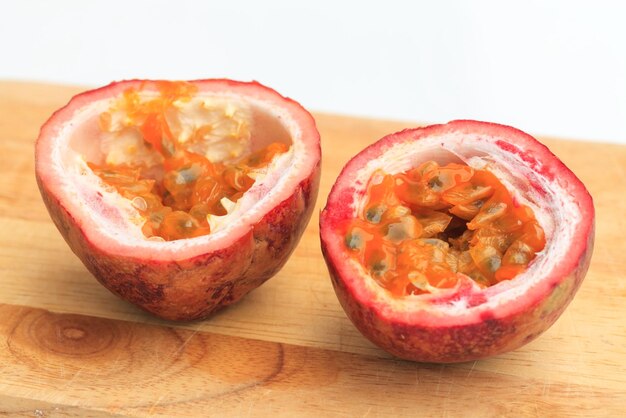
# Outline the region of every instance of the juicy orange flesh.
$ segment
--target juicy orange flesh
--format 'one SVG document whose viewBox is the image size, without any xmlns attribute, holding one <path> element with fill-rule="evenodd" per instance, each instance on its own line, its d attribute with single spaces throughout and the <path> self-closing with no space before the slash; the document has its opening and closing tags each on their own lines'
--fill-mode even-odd
<svg viewBox="0 0 626 418">
<path fill-rule="evenodd" d="M 404 173 L 392 175 L 380 171 L 374 174 L 367 189 L 364 210 L 346 225 L 345 243 L 351 255 L 359 261 L 379 284 L 396 296 L 426 293 L 439 289 L 455 287 L 461 273 L 471 278 L 481 287 L 487 287 L 512 278 L 524 271 L 546 244 L 544 233 L 530 208 L 518 203 L 494 174 L 487 170 L 477 170 L 465 165 L 453 163 L 441 166 L 432 160 Z"/>
<path fill-rule="evenodd" d="M 161 82 L 159 86 L 160 96 L 148 101 L 142 101 L 137 90 L 129 89 L 123 95 L 124 107 L 131 121 L 136 121 L 145 143 L 163 157 L 162 167 L 157 170 L 142 165 L 87 164 L 106 184 L 114 187 L 122 196 L 130 200 L 132 204 L 145 219 L 141 230 L 146 237 L 159 237 L 168 241 L 205 235 L 211 232 L 207 215 L 224 216 L 229 210 L 222 205 L 223 197 L 235 203 L 256 181 L 250 176 L 251 171 L 267 166 L 274 157 L 289 150 L 289 146 L 283 143 L 275 142 L 260 150 L 244 156 L 233 163 L 213 163 L 204 156 L 184 149 L 175 139 L 168 125 L 165 114 L 175 100 L 189 100 L 195 92 L 195 86 L 182 82 Z M 110 112 L 104 112 L 100 118 L 100 124 L 104 131 L 111 118 Z M 154 171 L 161 173 L 155 177 Z"/>
</svg>

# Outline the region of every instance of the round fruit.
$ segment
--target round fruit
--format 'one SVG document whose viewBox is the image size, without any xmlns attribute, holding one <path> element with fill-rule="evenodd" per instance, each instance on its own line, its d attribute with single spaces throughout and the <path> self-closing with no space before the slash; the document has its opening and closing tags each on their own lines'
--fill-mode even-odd
<svg viewBox="0 0 626 418">
<path fill-rule="evenodd" d="M 321 246 L 337 296 L 348 316 L 365 337 L 392 354 L 404 359 L 426 362 L 457 362 L 473 360 L 513 350 L 534 339 L 554 323 L 574 296 L 589 266 L 594 240 L 594 210 L 592 198 L 578 178 L 543 145 L 529 135 L 508 126 L 474 121 L 455 121 L 447 124 L 407 130 L 386 136 L 357 155 L 346 165 L 333 187 L 320 219 Z"/>
<path fill-rule="evenodd" d="M 220 308 L 235 302 L 271 277 L 284 265 L 300 238 L 313 210 L 319 184 L 320 168 L 320 138 L 312 116 L 297 103 L 260 84 L 221 80 L 203 80 L 183 82 L 133 80 L 120 82 L 77 95 L 43 125 L 36 146 L 36 176 L 43 199 L 54 222 L 74 252 L 97 279 L 115 294 L 162 318 L 176 320 L 204 318 Z"/>
</svg>

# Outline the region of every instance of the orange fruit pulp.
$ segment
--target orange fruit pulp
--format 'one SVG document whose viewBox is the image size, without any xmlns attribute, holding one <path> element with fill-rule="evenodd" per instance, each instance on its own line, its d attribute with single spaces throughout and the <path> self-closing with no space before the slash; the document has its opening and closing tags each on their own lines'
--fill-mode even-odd
<svg viewBox="0 0 626 418">
<path fill-rule="evenodd" d="M 478 170 L 466 165 L 453 163 L 442 166 L 431 160 L 409 171 L 393 175 L 378 171 L 372 177 L 366 191 L 365 204 L 361 213 L 346 224 L 345 243 L 352 257 L 358 260 L 379 284 L 396 296 L 427 293 L 436 289 L 455 287 L 461 274 L 472 278 L 480 287 L 487 287 L 513 278 L 525 270 L 529 264 L 544 247 L 546 242 L 543 230 L 529 207 L 518 203 L 495 175 L 486 169 Z"/>
<path fill-rule="evenodd" d="M 168 124 L 166 114 L 176 100 L 190 100 L 195 92 L 194 85 L 182 82 L 158 82 L 159 96 L 150 100 L 142 100 L 136 90 L 127 90 L 121 100 L 127 118 L 135 123 L 146 145 L 162 157 L 162 169 L 156 170 L 163 174 L 154 176 L 154 168 L 145 166 L 141 161 L 135 164 L 103 164 L 87 163 L 91 170 L 107 184 L 114 187 L 121 195 L 129 200 L 145 220 L 141 230 L 147 238 L 156 237 L 168 241 L 205 235 L 211 232 L 208 215 L 220 216 L 228 214 L 228 209 L 223 204 L 225 198 L 234 204 L 254 183 L 251 172 L 267 166 L 274 157 L 287 151 L 290 145 L 275 142 L 262 149 L 244 156 L 231 163 L 212 162 L 203 155 L 185 149 L 175 138 Z M 101 130 L 106 131 L 111 123 L 111 112 L 103 112 L 100 118 Z"/>
</svg>

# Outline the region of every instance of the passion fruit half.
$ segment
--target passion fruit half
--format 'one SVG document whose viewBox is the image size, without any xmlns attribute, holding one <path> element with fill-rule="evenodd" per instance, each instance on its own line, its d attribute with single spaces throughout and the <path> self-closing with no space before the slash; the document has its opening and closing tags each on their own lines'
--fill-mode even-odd
<svg viewBox="0 0 626 418">
<path fill-rule="evenodd" d="M 580 180 L 547 148 L 532 137 L 512 127 L 476 121 L 456 121 L 446 124 L 406 130 L 385 137 L 364 150 L 347 163 L 333 187 L 320 219 L 321 245 L 335 291 L 347 315 L 365 337 L 395 356 L 413 361 L 449 363 L 474 360 L 516 349 L 534 339 L 554 323 L 575 295 L 589 266 L 594 240 L 594 210 L 592 198 Z"/>
<path fill-rule="evenodd" d="M 192 320 L 206 317 L 220 308 L 235 302 L 274 275 L 285 263 L 298 242 L 310 218 L 318 191 L 320 171 L 320 138 L 312 116 L 297 103 L 258 83 L 216 79 L 185 82 L 136 80 L 119 82 L 77 95 L 44 124 L 36 144 L 36 176 L 43 199 L 54 222 L 73 251 L 100 282 L 118 296 L 162 318 L 174 320 Z"/>
</svg>

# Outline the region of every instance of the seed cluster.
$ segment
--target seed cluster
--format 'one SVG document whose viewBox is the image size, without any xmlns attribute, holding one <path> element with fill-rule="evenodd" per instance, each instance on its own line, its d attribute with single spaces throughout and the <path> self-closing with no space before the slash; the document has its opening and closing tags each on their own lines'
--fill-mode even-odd
<svg viewBox="0 0 626 418">
<path fill-rule="evenodd" d="M 487 170 L 476 170 L 466 165 L 452 163 L 442 166 L 433 161 L 428 161 L 409 171 L 393 175 L 377 172 L 372 177 L 368 186 L 365 205 L 359 216 L 348 223 L 345 233 L 345 243 L 350 252 L 371 274 L 379 284 L 397 296 L 430 292 L 438 288 L 448 288 L 456 285 L 460 274 L 468 276 L 482 287 L 487 287 L 519 275 L 545 246 L 545 236 L 531 209 L 516 202 L 497 177 Z"/>
<path fill-rule="evenodd" d="M 146 220 L 141 230 L 147 238 L 159 240 L 172 240 L 197 237 L 211 233 L 211 219 L 226 215 L 243 195 L 255 182 L 255 175 L 270 164 L 276 156 L 288 151 L 289 146 L 283 143 L 273 143 L 258 151 L 244 154 L 230 163 L 210 161 L 206 156 L 193 151 L 204 136 L 223 130 L 224 141 L 238 141 L 243 133 L 249 134 L 242 126 L 242 122 L 233 119 L 234 109 L 223 109 L 223 117 L 216 119 L 215 112 L 211 113 L 213 125 L 194 126 L 193 136 L 183 141 L 173 133 L 171 126 L 172 115 L 176 110 L 175 103 L 189 101 L 195 92 L 194 87 L 187 83 L 167 83 L 159 84 L 160 96 L 144 101 L 135 89 L 126 91 L 120 103 L 116 103 L 113 109 L 101 115 L 100 126 L 103 132 L 112 132 L 113 114 L 122 110 L 124 115 L 124 130 L 140 135 L 141 149 L 147 149 L 137 157 L 137 144 L 123 150 L 122 163 L 105 162 L 100 164 L 88 163 L 92 171 L 129 201 Z M 110 155 L 117 157 L 120 153 L 116 148 Z M 136 158 L 126 158 L 134 152 Z M 226 147 L 220 143 L 222 150 Z"/>
</svg>

